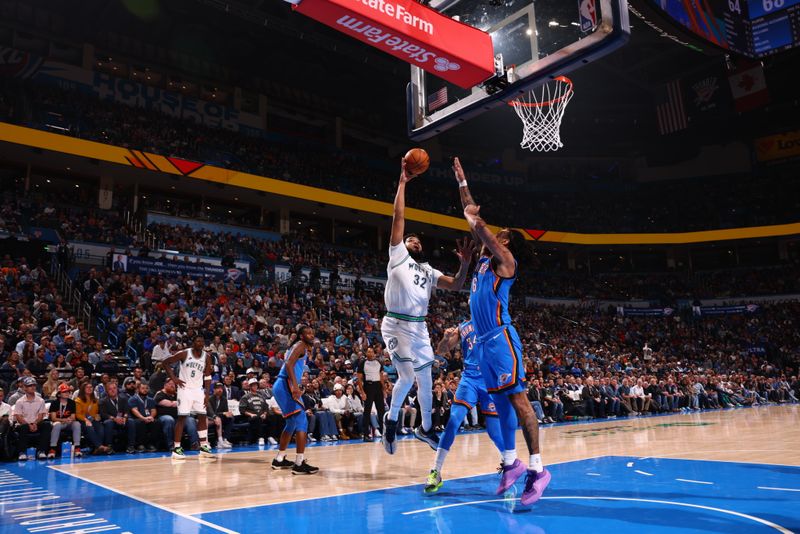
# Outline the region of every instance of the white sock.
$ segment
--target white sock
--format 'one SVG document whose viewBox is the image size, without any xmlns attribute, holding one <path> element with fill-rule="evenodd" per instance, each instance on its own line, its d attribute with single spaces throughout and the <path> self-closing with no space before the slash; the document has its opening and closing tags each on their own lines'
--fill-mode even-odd
<svg viewBox="0 0 800 534">
<path fill-rule="evenodd" d="M 431 368 L 428 367 L 415 374 L 418 386 L 418 399 L 421 411 L 422 427 L 425 432 L 429 431 L 432 426 L 432 420 L 431 416 L 432 408 L 432 381 Z"/>
<path fill-rule="evenodd" d="M 181 446 L 180 442 L 174 442 L 174 448 L 179 448 Z"/>
<path fill-rule="evenodd" d="M 208 430 L 199 430 L 198 432 L 198 436 L 201 443 L 203 443 L 207 442 Z"/>
<path fill-rule="evenodd" d="M 304 459 L 304 454 L 298 453 L 296 454 L 295 465 L 301 465 Z"/>
<path fill-rule="evenodd" d="M 540 454 L 531 454 L 530 457 L 529 470 L 532 470 L 540 474 L 544 469 Z"/>
<path fill-rule="evenodd" d="M 436 453 L 435 460 L 435 464 L 434 469 L 441 473 L 443 466 L 449 450 L 445 449 L 439 448 Z"/>
<path fill-rule="evenodd" d="M 279 463 L 280 462 L 284 460 L 286 455 L 285 451 L 279 451 L 276 457 L 276 459 Z"/>
<path fill-rule="evenodd" d="M 508 450 L 503 452 L 503 462 L 504 466 L 509 466 L 513 464 L 517 458 L 517 454 L 516 450 Z"/>
</svg>

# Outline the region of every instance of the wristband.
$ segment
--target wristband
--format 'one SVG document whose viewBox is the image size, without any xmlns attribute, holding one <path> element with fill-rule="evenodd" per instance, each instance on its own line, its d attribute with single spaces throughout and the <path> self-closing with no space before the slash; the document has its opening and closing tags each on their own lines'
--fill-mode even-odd
<svg viewBox="0 0 800 534">
<path fill-rule="evenodd" d="M 459 182 L 459 188 L 464 188 L 468 187 L 468 185 L 466 179 L 464 180 Z"/>
</svg>

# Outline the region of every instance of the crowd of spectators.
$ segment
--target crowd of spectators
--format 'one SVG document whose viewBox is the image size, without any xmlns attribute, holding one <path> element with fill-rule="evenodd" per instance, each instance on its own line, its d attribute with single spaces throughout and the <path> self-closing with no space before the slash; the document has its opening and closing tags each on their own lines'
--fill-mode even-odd
<svg viewBox="0 0 800 534">
<path fill-rule="evenodd" d="M 284 423 L 271 389 L 285 352 L 296 338 L 296 325 L 311 324 L 318 337 L 301 382 L 313 440 L 371 439 L 381 433 L 377 406 L 365 414 L 359 372 L 367 359 L 383 363 L 383 407 L 389 406 L 396 373 L 384 350 L 380 334 L 383 300 L 380 291 L 345 292 L 302 285 L 292 288 L 114 272 L 110 269 L 90 269 L 79 276 L 79 287 L 106 327 L 97 337 L 63 307 L 55 287 L 42 267 L 5 257 L 0 295 L 0 371 L 8 396 L 0 411 L 10 416 L 0 428 L 7 435 L 13 421 L 20 460 L 27 458 L 27 446 L 36 447 L 39 459 L 56 456 L 62 434 L 96 454 L 167 449 L 176 417 L 175 384 L 168 380 L 160 362 L 188 344 L 193 335 L 202 335 L 214 362 L 209 414 L 217 448 L 227 448 L 238 442 L 274 444 Z M 667 317 L 622 318 L 615 311 L 588 305 L 580 308 L 526 307 L 516 302 L 513 316 L 522 337 L 529 396 L 542 423 L 581 417 L 605 417 L 795 402 L 798 389 L 800 303 L 788 302 L 764 306 L 752 313 L 696 318 L 690 311 Z M 436 426 L 445 426 L 464 360 L 457 351 L 439 355 L 433 369 Z M 469 314 L 464 295 L 449 293 L 433 298 L 429 313 L 429 328 L 433 341 Z M 401 429 L 414 427 L 419 412 L 414 389 L 404 401 Z M 186 446 L 198 446 L 196 423 L 191 417 L 186 427 Z M 482 425 L 481 416 L 473 411 L 465 423 L 467 429 Z M 109 332 L 120 342 L 114 347 Z"/>
<path fill-rule="evenodd" d="M 24 102 L 15 106 L 0 107 L 0 119 L 46 129 L 56 126 L 59 133 L 165 155 L 178 156 L 228 168 L 389 202 L 393 196 L 397 172 L 368 158 L 295 138 L 274 136 L 268 139 L 200 125 L 188 120 L 177 119 L 151 110 L 132 109 L 83 94 L 31 83 L 5 82 L 2 87 L 8 101 Z M 796 192 L 800 189 L 800 179 L 797 174 L 786 176 L 765 171 L 762 176 L 731 176 L 641 184 L 608 182 L 588 186 L 581 180 L 575 190 L 530 192 L 519 188 L 507 188 L 474 182 L 473 192 L 484 208 L 484 216 L 497 224 L 556 230 L 586 232 L 640 232 L 687 231 L 794 222 L 800 205 Z M 408 206 L 459 216 L 460 208 L 454 187 L 446 181 L 420 179 L 408 191 Z M 531 183 L 547 182 L 549 177 L 528 176 Z M 788 192 L 782 195 L 773 194 L 779 190 Z"/>
</svg>

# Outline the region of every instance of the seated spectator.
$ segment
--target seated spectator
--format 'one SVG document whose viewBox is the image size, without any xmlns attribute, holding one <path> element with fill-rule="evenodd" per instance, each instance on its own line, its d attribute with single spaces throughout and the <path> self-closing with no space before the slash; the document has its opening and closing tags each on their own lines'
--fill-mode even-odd
<svg viewBox="0 0 800 534">
<path fill-rule="evenodd" d="M 586 382 L 581 394 L 581 397 L 583 401 L 586 415 L 595 418 L 606 418 L 605 407 L 599 388 L 595 385 L 593 377 L 590 376 L 586 378 Z"/>
<path fill-rule="evenodd" d="M 93 454 L 106 454 L 113 452 L 110 448 L 103 445 L 103 427 L 100 422 L 99 411 L 99 404 L 94 395 L 94 388 L 90 380 L 81 381 L 78 391 L 78 395 L 75 400 L 75 412 L 76 418 L 81 425 L 83 434 L 89 443 Z"/>
<path fill-rule="evenodd" d="M 119 435 L 124 438 L 125 451 L 129 454 L 135 453 L 136 431 L 134 423 L 129 416 L 129 409 L 126 401 L 119 396 L 117 383 L 110 381 L 106 389 L 106 395 L 99 401 L 99 411 L 103 427 L 104 445 L 108 446 L 113 449 L 114 440 Z"/>
<path fill-rule="evenodd" d="M 51 369 L 51 371 L 47 373 L 47 379 L 42 386 L 42 394 L 45 399 L 54 399 L 57 394 L 57 390 L 60 383 L 59 374 L 56 369 Z"/>
<path fill-rule="evenodd" d="M 37 384 L 35 379 L 31 377 L 26 377 L 21 381 L 25 394 L 14 403 L 13 412 L 15 427 L 19 436 L 18 446 L 20 450 L 19 461 L 26 461 L 28 457 L 26 451 L 34 442 L 37 452 L 37 458 L 44 461 L 47 457 L 46 450 L 50 436 L 50 422 L 47 418 L 48 412 L 43 398 L 37 395 L 36 388 Z"/>
<path fill-rule="evenodd" d="M 57 389 L 57 394 L 58 398 L 50 404 L 49 413 L 52 428 L 50 436 L 50 447 L 46 457 L 53 460 L 56 456 L 56 449 L 62 432 L 66 432 L 71 433 L 75 457 L 81 457 L 81 424 L 76 419 L 76 405 L 75 401 L 71 399 L 71 391 L 69 385 L 62 382 Z"/>
<path fill-rule="evenodd" d="M 258 393 L 258 380 L 254 378 L 250 378 L 247 383 L 249 389 L 239 402 L 239 410 L 241 415 L 245 417 L 248 424 L 248 440 L 252 443 L 265 444 L 264 436 L 268 412 L 266 402 Z"/>
<path fill-rule="evenodd" d="M 155 395 L 154 399 L 158 416 L 158 421 L 161 426 L 164 442 L 162 445 L 163 450 L 172 450 L 174 439 L 174 429 L 178 414 L 178 408 L 177 391 L 175 383 L 170 379 L 165 382 L 163 388 Z M 195 417 L 190 415 L 185 418 L 184 423 L 184 431 L 189 440 L 190 449 L 199 448 L 199 437 L 197 429 L 197 421 Z"/>
<path fill-rule="evenodd" d="M 5 391 L 0 387 L 0 444 L 7 443 L 7 436 L 12 426 L 11 416 L 12 412 L 12 407 L 8 404 L 4 402 L 5 396 Z"/>
<path fill-rule="evenodd" d="M 157 420 L 157 410 L 155 401 L 149 394 L 149 385 L 145 382 L 138 383 L 136 392 L 127 399 L 131 417 L 133 419 L 136 431 L 136 448 L 137 452 L 155 452 L 157 449 L 156 445 L 159 439 L 158 434 L 159 428 Z"/>
<path fill-rule="evenodd" d="M 213 389 L 213 393 L 209 398 L 207 409 L 207 415 L 209 419 L 216 427 L 217 441 L 216 448 L 227 449 L 233 448 L 230 440 L 233 421 L 233 415 L 228 406 L 228 401 L 225 395 L 224 385 L 220 382 L 216 382 Z"/>
</svg>

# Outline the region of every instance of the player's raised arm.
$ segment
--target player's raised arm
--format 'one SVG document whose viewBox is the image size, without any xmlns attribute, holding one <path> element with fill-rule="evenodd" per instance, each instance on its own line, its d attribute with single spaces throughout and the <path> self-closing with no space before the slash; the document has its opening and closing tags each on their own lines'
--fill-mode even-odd
<svg viewBox="0 0 800 534">
<path fill-rule="evenodd" d="M 175 383 L 177 387 L 184 387 L 186 382 L 175 376 L 173 369 L 174 363 L 183 362 L 188 354 L 188 349 L 184 349 L 163 360 L 162 363 L 162 367 L 166 373 L 169 379 Z"/>
<path fill-rule="evenodd" d="M 455 253 L 459 259 L 460 265 L 458 272 L 453 276 L 442 275 L 437 278 L 437 287 L 443 289 L 454 291 L 458 291 L 462 289 L 468 273 L 470 264 L 475 252 L 475 242 L 467 237 L 462 240 L 457 240 Z"/>
<path fill-rule="evenodd" d="M 464 215 L 472 230 L 478 238 L 491 252 L 494 260 L 496 260 L 496 274 L 501 277 L 508 278 L 513 277 L 516 271 L 516 263 L 512 253 L 505 244 L 501 243 L 497 236 L 489 229 L 485 222 L 480 216 L 480 207 L 474 204 L 470 204 L 464 208 Z"/>
<path fill-rule="evenodd" d="M 391 231 L 390 244 L 396 246 L 403 242 L 403 237 L 405 229 L 405 189 L 406 183 L 410 181 L 413 177 L 406 173 L 406 163 L 404 158 L 401 163 L 401 171 L 397 191 L 394 202 L 393 219 Z"/>
</svg>

